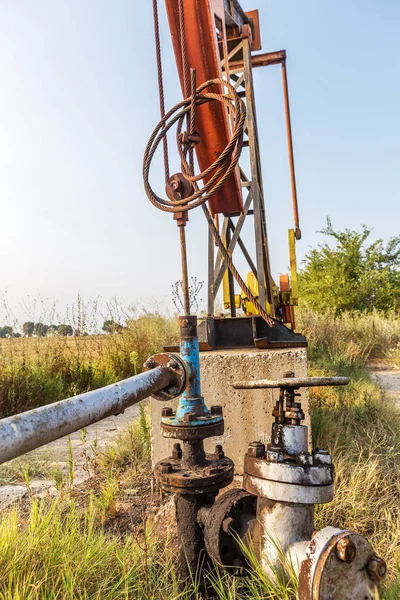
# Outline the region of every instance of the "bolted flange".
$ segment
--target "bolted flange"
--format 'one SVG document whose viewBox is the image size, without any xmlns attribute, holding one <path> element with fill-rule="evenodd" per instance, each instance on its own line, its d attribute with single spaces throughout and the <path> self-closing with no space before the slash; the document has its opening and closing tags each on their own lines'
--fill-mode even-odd
<svg viewBox="0 0 400 600">
<path fill-rule="evenodd" d="M 256 514 L 257 497 L 241 489 L 234 488 L 222 494 L 208 511 L 204 521 L 204 538 L 207 551 L 211 558 L 235 575 L 246 575 L 248 565 L 245 554 L 239 541 L 247 539 L 249 529 L 254 521 Z"/>
<path fill-rule="evenodd" d="M 182 440 L 203 440 L 210 437 L 216 437 L 221 436 L 224 432 L 224 420 L 209 423 L 206 419 L 204 419 L 201 426 L 198 425 L 196 420 L 196 425 L 192 424 L 194 422 L 181 420 L 178 425 L 161 422 L 162 433 L 164 437 L 169 438 Z"/>
<path fill-rule="evenodd" d="M 188 495 L 205 495 L 216 494 L 222 488 L 228 485 L 233 481 L 234 464 L 229 458 L 215 459 L 213 454 L 207 454 L 204 465 L 191 468 L 183 468 L 181 459 L 172 457 L 166 460 L 161 461 L 155 465 L 154 472 L 156 478 L 159 485 L 164 492 Z"/>
<path fill-rule="evenodd" d="M 379 581 L 386 575 L 386 566 L 383 560 L 377 557 L 368 541 L 362 536 L 351 531 L 327 527 L 315 534 L 307 549 L 305 558 L 301 563 L 299 575 L 299 589 L 298 596 L 299 600 L 325 600 L 329 598 L 344 600 L 375 600 L 378 596 L 378 589 Z"/>
<path fill-rule="evenodd" d="M 180 356 L 168 353 L 161 353 L 149 357 L 144 364 L 143 369 L 144 371 L 148 371 L 157 367 L 163 367 L 169 370 L 173 375 L 173 382 L 169 387 L 153 395 L 154 398 L 161 401 L 167 401 L 176 398 L 182 394 L 189 380 L 190 375 L 187 363 L 180 358 Z"/>
</svg>

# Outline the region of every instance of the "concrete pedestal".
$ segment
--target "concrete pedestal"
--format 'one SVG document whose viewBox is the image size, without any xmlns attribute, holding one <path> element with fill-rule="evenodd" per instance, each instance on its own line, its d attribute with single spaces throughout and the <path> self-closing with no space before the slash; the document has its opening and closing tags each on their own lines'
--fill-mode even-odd
<svg viewBox="0 0 400 600">
<path fill-rule="evenodd" d="M 253 379 L 276 379 L 282 377 L 286 371 L 293 371 L 297 377 L 307 377 L 307 356 L 305 348 L 262 350 L 254 348 L 204 352 L 200 353 L 202 391 L 207 405 L 222 405 L 225 424 L 225 432 L 223 436 L 205 440 L 206 452 L 212 452 L 217 444 L 222 444 L 226 455 L 235 462 L 235 475 L 243 475 L 243 460 L 249 443 L 256 440 L 266 443 L 270 442 L 271 427 L 273 420 L 271 413 L 273 406 L 278 397 L 278 390 L 235 390 L 232 385 L 235 381 Z M 162 407 L 167 405 L 152 398 L 151 406 L 152 465 L 171 455 L 174 440 L 168 440 L 162 436 L 160 426 Z M 301 403 L 306 416 L 305 425 L 310 426 L 309 411 L 308 390 L 303 388 L 301 392 Z M 177 400 L 167 403 L 175 409 L 178 401 Z"/>
</svg>

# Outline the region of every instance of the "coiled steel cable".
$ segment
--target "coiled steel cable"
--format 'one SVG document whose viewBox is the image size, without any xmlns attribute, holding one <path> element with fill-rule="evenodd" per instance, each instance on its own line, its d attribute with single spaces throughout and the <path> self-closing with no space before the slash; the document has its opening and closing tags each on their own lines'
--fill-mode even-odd
<svg viewBox="0 0 400 600">
<path fill-rule="evenodd" d="M 187 98 L 172 108 L 160 121 L 154 130 L 145 149 L 143 165 L 143 175 L 145 190 L 148 197 L 155 206 L 163 211 L 175 213 L 190 210 L 203 204 L 222 187 L 233 172 L 238 162 L 243 144 L 243 134 L 246 115 L 245 104 L 231 84 L 221 79 L 217 78 L 208 81 L 197 87 L 195 95 L 195 103 L 196 107 L 205 103 L 217 101 L 232 107 L 233 123 L 233 130 L 232 137 L 223 151 L 213 164 L 197 175 L 191 175 L 191 169 L 186 159 L 186 145 L 182 143 L 182 127 L 186 116 L 190 114 L 193 104 L 192 97 Z M 197 189 L 189 197 L 178 200 L 170 200 L 159 197 L 152 188 L 149 182 L 149 173 L 152 160 L 157 148 L 164 137 L 175 124 L 177 124 L 177 135 L 178 151 L 181 158 L 183 175 L 189 181 L 193 183 L 210 176 L 201 189 Z M 226 87 L 228 93 L 224 94 L 206 91 L 214 86 Z"/>
</svg>

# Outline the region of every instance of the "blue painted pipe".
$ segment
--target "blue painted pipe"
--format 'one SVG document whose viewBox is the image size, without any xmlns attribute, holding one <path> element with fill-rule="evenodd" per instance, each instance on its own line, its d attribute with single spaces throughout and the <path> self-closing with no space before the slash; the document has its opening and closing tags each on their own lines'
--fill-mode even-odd
<svg viewBox="0 0 400 600">
<path fill-rule="evenodd" d="M 212 415 L 209 410 L 205 402 L 201 392 L 199 344 L 197 334 L 197 328 L 195 324 L 191 330 L 191 335 L 181 335 L 180 346 L 180 353 L 181 357 L 187 364 L 190 375 L 188 384 L 179 401 L 176 413 L 173 417 L 162 417 L 162 422 L 169 425 L 178 426 L 186 425 L 195 427 L 219 422 L 223 419 L 222 415 Z M 197 415 L 189 421 L 184 419 L 187 414 Z"/>
</svg>

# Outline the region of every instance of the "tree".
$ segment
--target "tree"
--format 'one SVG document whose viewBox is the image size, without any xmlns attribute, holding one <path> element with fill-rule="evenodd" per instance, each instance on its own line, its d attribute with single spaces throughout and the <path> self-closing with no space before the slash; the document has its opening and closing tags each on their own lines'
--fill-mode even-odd
<svg viewBox="0 0 400 600">
<path fill-rule="evenodd" d="M 30 337 L 34 334 L 35 326 L 34 322 L 25 322 L 22 327 L 23 335 L 29 337 Z"/>
<path fill-rule="evenodd" d="M 13 328 L 9 326 L 3 326 L 1 327 L 0 328 L 0 338 L 8 338 L 13 337 Z"/>
<path fill-rule="evenodd" d="M 59 326 L 54 324 L 51 324 L 48 329 L 47 333 L 49 334 L 47 335 L 57 335 L 59 328 Z"/>
<path fill-rule="evenodd" d="M 34 331 L 36 336 L 41 337 L 46 336 L 49 328 L 49 326 L 40 322 L 36 323 L 35 322 Z"/>
<path fill-rule="evenodd" d="M 119 333 L 123 330 L 123 326 L 112 319 L 111 319 L 104 321 L 103 325 L 102 330 L 107 333 Z"/>
<path fill-rule="evenodd" d="M 384 311 L 400 308 L 400 236 L 390 238 L 386 245 L 381 238 L 371 243 L 367 242 L 372 230 L 363 224 L 361 232 L 347 229 L 341 232 L 334 231 L 329 217 L 326 228 L 320 232 L 332 238 L 335 242 L 332 247 L 326 242 L 309 252 L 303 262 L 303 267 L 299 274 L 299 296 L 317 311 L 332 310 L 338 314 L 344 311 L 369 311 L 373 309 Z"/>
<path fill-rule="evenodd" d="M 72 336 L 73 334 L 73 329 L 71 325 L 64 324 L 60 324 L 58 327 L 58 334 L 61 336 Z"/>
</svg>

